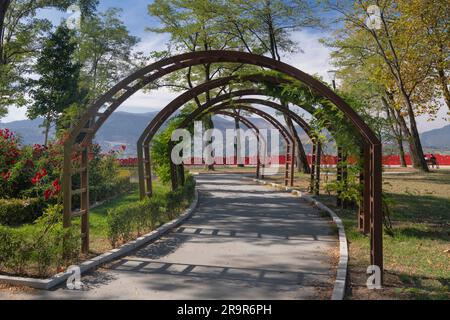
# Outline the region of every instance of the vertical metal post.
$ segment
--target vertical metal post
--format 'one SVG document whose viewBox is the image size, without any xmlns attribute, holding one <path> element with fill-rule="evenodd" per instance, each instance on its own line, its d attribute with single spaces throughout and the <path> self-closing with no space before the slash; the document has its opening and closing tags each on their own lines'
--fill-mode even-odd
<svg viewBox="0 0 450 320">
<path fill-rule="evenodd" d="M 315 184 L 314 189 L 314 193 L 317 197 L 320 193 L 320 185 L 321 165 L 321 144 L 318 140 L 316 148 L 316 158 L 315 156 L 316 166 L 315 164 L 316 171 Z"/>
<path fill-rule="evenodd" d="M 83 254 L 89 254 L 89 189 L 88 166 L 88 156 L 90 147 L 83 147 L 81 154 L 81 173 L 80 171 L 81 179 L 81 224 L 82 246 L 81 250 Z"/>
<path fill-rule="evenodd" d="M 289 178 L 290 172 L 290 166 L 291 162 L 289 158 L 291 153 L 292 148 L 290 143 L 287 139 L 286 142 L 286 146 L 285 165 L 285 178 L 284 185 L 287 186 L 289 185 L 290 177 Z"/>
<path fill-rule="evenodd" d="M 171 181 L 172 189 L 173 191 L 177 189 L 178 187 L 178 183 L 177 166 L 171 161 L 170 160 L 170 165 Z"/>
<path fill-rule="evenodd" d="M 71 225 L 72 205 L 72 145 L 71 141 L 64 144 L 64 151 L 63 174 L 62 180 L 63 186 L 63 227 L 68 229 Z"/>
<path fill-rule="evenodd" d="M 337 170 L 337 181 L 339 184 L 342 180 L 342 148 L 338 146 L 337 151 L 337 164 L 336 166 Z M 340 207 L 342 206 L 342 201 L 340 198 L 341 193 L 339 190 L 337 193 L 337 206 Z"/>
<path fill-rule="evenodd" d="M 292 147 L 290 159 L 291 160 L 290 175 L 290 179 L 289 184 L 290 182 L 290 187 L 293 187 L 294 185 L 295 166 L 296 152 L 296 145 L 294 141 L 292 143 Z"/>
<path fill-rule="evenodd" d="M 144 177 L 146 184 L 145 184 L 147 189 L 145 194 L 146 195 L 144 196 L 151 197 L 153 193 L 152 183 L 152 179 L 151 162 L 150 149 L 149 145 L 146 144 L 144 147 Z"/>
<path fill-rule="evenodd" d="M 180 185 L 183 186 L 184 186 L 185 182 L 185 177 L 184 166 L 185 165 L 181 164 L 177 166 L 178 172 L 178 180 Z"/>
<path fill-rule="evenodd" d="M 140 199 L 143 200 L 146 196 L 145 177 L 144 156 L 143 152 L 144 154 L 142 143 L 139 141 L 137 144 L 137 148 L 138 168 L 138 175 L 139 183 Z"/>
<path fill-rule="evenodd" d="M 316 139 L 313 139 L 312 144 L 311 164 L 311 169 L 310 188 L 310 192 L 313 193 L 314 193 L 315 180 L 315 176 L 316 170 L 315 171 L 316 159 L 316 147 L 317 147 L 316 143 Z"/>
<path fill-rule="evenodd" d="M 259 130 L 256 130 L 257 146 L 257 152 L 256 157 L 257 162 L 256 173 L 256 179 L 259 179 L 260 177 L 260 167 L 261 163 L 260 156 L 261 148 L 260 144 L 261 142 L 259 134 Z"/>
<path fill-rule="evenodd" d="M 371 145 L 370 160 L 370 178 L 371 182 L 370 205 L 370 214 L 371 254 L 371 264 L 379 267 L 383 276 L 383 228 L 382 205 L 381 203 L 382 199 L 382 172 L 381 168 L 382 158 L 382 149 L 381 144 Z"/>
<path fill-rule="evenodd" d="M 362 150 L 361 157 L 363 160 L 363 167 L 360 173 L 360 183 L 362 188 L 361 193 L 361 202 L 359 208 L 358 226 L 360 231 L 364 234 L 369 234 L 370 230 L 370 210 L 371 212 L 370 203 L 370 199 L 371 197 L 370 192 L 371 188 L 370 171 L 370 167 L 371 163 L 370 158 L 371 157 L 370 150 L 370 145 L 365 144 Z"/>
</svg>

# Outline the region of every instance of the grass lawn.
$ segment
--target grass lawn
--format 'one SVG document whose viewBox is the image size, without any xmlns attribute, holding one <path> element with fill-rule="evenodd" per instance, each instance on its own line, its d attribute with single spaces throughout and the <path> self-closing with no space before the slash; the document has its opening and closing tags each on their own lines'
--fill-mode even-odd
<svg viewBox="0 0 450 320">
<path fill-rule="evenodd" d="M 369 263 L 369 238 L 358 233 L 355 211 L 336 209 L 334 197 L 320 196 L 321 200 L 334 209 L 343 220 L 346 228 L 350 251 L 350 265 L 349 284 L 347 298 L 353 299 L 450 299 L 450 170 L 437 170 L 429 174 L 425 174 L 413 171 L 405 174 L 385 174 L 383 187 L 393 200 L 395 207 L 392 219 L 394 231 L 394 236 L 384 235 L 385 286 L 381 291 L 367 290 L 365 284 L 368 277 L 364 274 Z"/>
<path fill-rule="evenodd" d="M 450 170 L 440 169 L 427 174 L 421 173 L 411 168 L 388 168 L 384 171 L 383 180 L 383 189 L 394 202 L 394 210 L 392 220 L 394 232 L 393 236 L 384 235 L 385 287 L 379 291 L 367 290 L 366 285 L 367 279 L 366 270 L 369 265 L 369 238 L 359 233 L 357 229 L 356 213 L 351 210 L 342 210 L 335 207 L 336 201 L 334 196 L 326 195 L 322 184 L 320 200 L 334 210 L 344 221 L 350 249 L 349 282 L 347 298 L 352 299 L 450 299 Z M 309 185 L 309 175 L 296 173 L 295 187 L 304 191 L 308 191 Z M 278 183 L 284 183 L 282 175 L 267 176 L 266 180 Z M 330 182 L 335 179 L 335 170 L 330 168 L 328 178 Z M 322 170 L 322 182 L 327 179 L 326 170 Z"/>
</svg>

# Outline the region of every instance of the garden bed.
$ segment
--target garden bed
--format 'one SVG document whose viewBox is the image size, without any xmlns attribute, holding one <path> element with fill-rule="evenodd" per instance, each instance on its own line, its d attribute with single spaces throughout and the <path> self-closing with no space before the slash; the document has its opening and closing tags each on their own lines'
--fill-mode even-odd
<svg viewBox="0 0 450 320">
<path fill-rule="evenodd" d="M 43 229 L 47 227 L 47 222 L 30 224 L 17 227 L 3 227 L 0 231 L 0 238 L 5 238 L 3 242 L 3 253 L 0 257 L 0 274 L 11 276 L 24 276 L 32 278 L 41 278 L 61 271 L 71 264 L 79 264 L 111 249 L 116 248 L 129 241 L 154 230 L 177 217 L 184 209 L 188 207 L 194 195 L 195 182 L 190 176 L 184 188 L 174 191 L 170 191 L 169 187 L 157 181 L 155 183 L 154 195 L 151 199 L 144 201 L 139 201 L 138 186 L 134 183 L 132 191 L 105 203 L 92 210 L 90 214 L 90 236 L 91 250 L 88 256 L 79 256 L 80 223 L 79 218 L 74 219 L 69 238 L 74 239 L 71 259 L 63 259 L 63 238 L 66 230 L 62 230 L 60 221 L 52 221 L 52 227 L 55 231 L 46 233 L 46 238 L 32 246 L 36 238 L 41 236 Z M 45 216 L 46 220 L 53 219 L 53 215 Z"/>
</svg>

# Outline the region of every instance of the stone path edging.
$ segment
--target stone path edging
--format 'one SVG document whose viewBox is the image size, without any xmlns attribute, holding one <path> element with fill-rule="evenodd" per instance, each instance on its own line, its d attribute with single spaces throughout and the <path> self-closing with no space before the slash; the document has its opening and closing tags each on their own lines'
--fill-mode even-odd
<svg viewBox="0 0 450 320">
<path fill-rule="evenodd" d="M 192 216 L 193 213 L 197 207 L 199 199 L 199 193 L 197 187 L 195 190 L 195 198 L 187 210 L 177 218 L 165 224 L 153 231 L 132 241 L 125 244 L 119 248 L 113 249 L 105 253 L 80 264 L 81 274 L 83 274 L 106 263 L 118 258 L 118 257 L 126 255 L 137 248 L 146 244 L 159 238 L 172 229 L 177 227 L 183 223 L 187 219 Z M 37 289 L 49 290 L 66 281 L 73 272 L 69 272 L 65 271 L 47 279 L 39 279 L 20 277 L 8 276 L 0 275 L 0 283 L 15 285 L 25 286 Z"/>
<path fill-rule="evenodd" d="M 291 192 L 329 214 L 338 228 L 338 232 L 340 252 L 340 256 L 337 268 L 337 273 L 331 300 L 344 300 L 347 277 L 348 260 L 349 258 L 347 240 L 344 226 L 342 221 L 335 212 L 309 195 L 299 190 L 293 188 L 280 185 L 281 184 L 272 183 L 262 180 L 251 178 L 249 179 L 260 184 L 266 185 Z"/>
</svg>

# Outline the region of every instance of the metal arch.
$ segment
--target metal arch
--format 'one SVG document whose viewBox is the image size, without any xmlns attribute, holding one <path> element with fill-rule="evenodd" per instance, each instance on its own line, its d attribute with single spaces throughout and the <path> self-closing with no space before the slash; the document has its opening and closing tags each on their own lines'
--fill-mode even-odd
<svg viewBox="0 0 450 320">
<path fill-rule="evenodd" d="M 265 150 L 267 147 L 267 143 L 264 137 L 260 134 L 259 130 L 251 121 L 240 115 L 225 111 L 215 111 L 214 114 L 218 115 L 222 115 L 230 117 L 237 119 L 250 129 L 252 129 L 257 139 L 258 147 L 257 161 L 256 178 L 260 178 L 260 163 L 261 165 L 260 158 L 259 145 L 261 141 L 263 142 Z M 198 116 L 192 119 L 192 121 L 195 121 L 197 117 L 202 116 L 200 115 L 196 115 Z"/>
<path fill-rule="evenodd" d="M 364 144 L 369 147 L 363 152 L 367 163 L 370 190 L 365 196 L 365 201 L 369 201 L 370 213 L 371 253 L 371 264 L 376 265 L 383 271 L 382 236 L 383 229 L 381 204 L 382 178 L 381 164 L 382 150 L 381 143 L 375 134 L 357 113 L 342 99 L 332 90 L 319 81 L 299 70 L 287 64 L 262 56 L 242 52 L 226 51 L 208 51 L 188 53 L 161 60 L 137 71 L 117 84 L 90 106 L 80 119 L 69 132 L 64 144 L 63 188 L 64 198 L 64 212 L 63 223 L 64 227 L 69 227 L 71 223 L 72 168 L 71 157 L 74 150 L 85 152 L 89 146 L 94 134 L 111 114 L 116 109 L 133 94 L 140 89 L 165 75 L 184 68 L 205 63 L 215 63 L 219 62 L 248 64 L 275 70 L 302 82 L 333 103 L 346 115 L 364 139 Z M 106 108 L 106 112 L 101 112 L 102 107 Z M 87 218 L 88 207 L 84 214 Z M 87 191 L 84 197 L 88 198 Z M 74 144 L 80 145 L 74 148 Z M 87 176 L 87 167 L 85 171 Z"/>
<path fill-rule="evenodd" d="M 286 142 L 287 152 L 287 158 L 290 152 L 290 159 L 294 159 L 295 149 L 295 140 L 287 129 L 275 118 L 269 114 L 261 110 L 248 106 L 243 106 L 222 104 L 203 111 L 215 113 L 221 112 L 222 113 L 227 113 L 223 110 L 232 109 L 238 109 L 245 110 L 256 115 L 260 116 L 271 124 L 280 131 L 282 135 Z M 285 184 L 288 185 L 293 186 L 293 162 L 290 168 L 291 168 L 290 176 L 288 181 L 288 177 L 286 176 Z M 147 186 L 152 186 L 151 175 L 148 171 L 145 177 Z M 190 118 L 190 122 L 194 121 L 196 117 L 200 116 L 202 113 L 196 113 L 195 116 Z M 143 195 L 141 192 L 141 199 L 145 195 L 145 191 Z M 145 160 L 150 162 L 150 157 Z M 180 128 L 184 128 L 181 125 Z M 185 124 L 188 125 L 188 123 Z M 288 159 L 285 160 L 288 161 Z"/>
<path fill-rule="evenodd" d="M 290 133 L 276 118 L 265 112 L 256 108 L 249 106 L 220 104 L 204 111 L 205 112 L 217 113 L 218 112 L 224 112 L 221 110 L 233 109 L 237 109 L 244 110 L 249 112 L 260 116 L 267 121 L 283 132 L 282 134 L 286 142 L 286 163 L 285 186 L 289 185 L 292 187 L 294 183 L 294 166 L 296 147 L 296 143 L 294 137 Z M 201 114 L 196 114 L 196 116 L 200 116 Z M 289 146 L 289 139 L 291 143 Z"/>
<path fill-rule="evenodd" d="M 206 63 L 216 63 L 223 62 L 248 64 L 268 68 L 282 73 L 302 82 L 314 90 L 320 95 L 328 99 L 332 102 L 343 112 L 347 115 L 363 137 L 373 144 L 380 144 L 379 140 L 374 133 L 357 113 L 343 100 L 332 90 L 318 80 L 303 72 L 285 63 L 263 56 L 242 52 L 219 50 L 212 51 L 202 51 L 183 54 L 164 59 L 143 68 L 135 72 L 117 84 L 95 102 L 88 109 L 82 116 L 80 120 L 70 131 L 67 141 L 73 143 L 77 137 L 91 120 L 95 115 L 99 117 L 94 126 L 97 130 L 110 114 L 122 104 L 127 99 L 133 94 L 148 84 L 164 76 L 181 69 Z M 101 108 L 107 105 L 107 111 L 102 115 L 98 114 Z"/>
<path fill-rule="evenodd" d="M 227 105 L 240 104 L 257 104 L 266 106 L 279 111 L 291 117 L 305 132 L 312 141 L 314 137 L 311 128 L 307 122 L 297 114 L 291 110 L 286 108 L 280 104 L 276 103 L 272 101 L 260 99 L 237 99 L 235 100 L 231 100 L 225 104 Z M 202 106 L 195 109 L 189 116 L 189 117 L 184 120 L 180 126 L 181 128 L 185 126 L 187 122 L 189 122 L 192 117 L 196 117 L 197 115 L 206 111 L 211 110 L 207 107 Z M 146 143 L 150 140 L 146 138 L 145 143 Z"/>
</svg>

